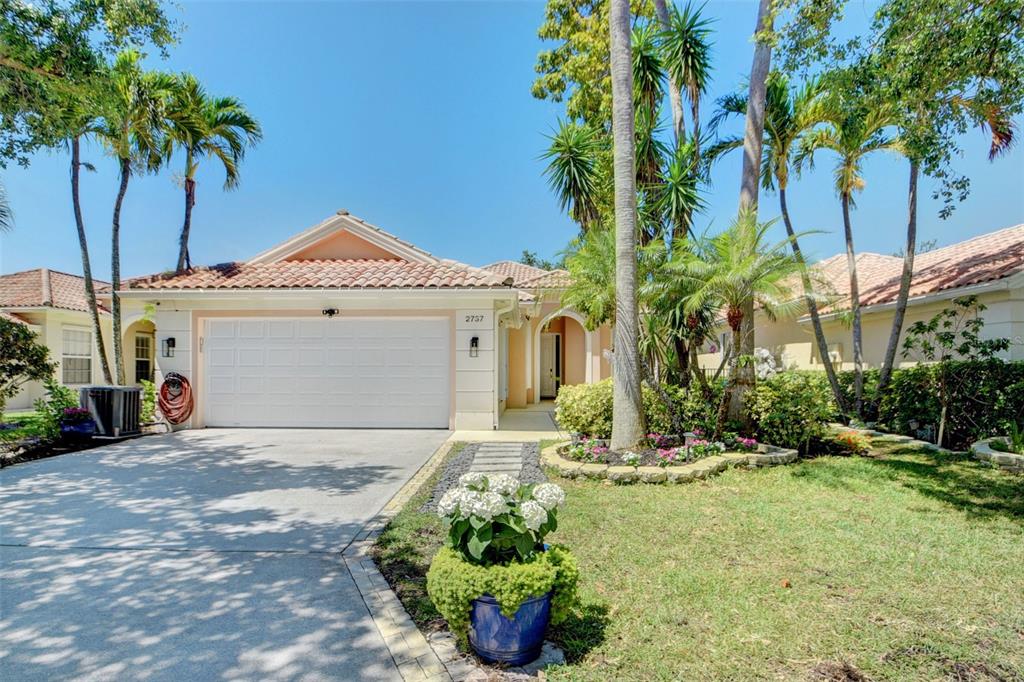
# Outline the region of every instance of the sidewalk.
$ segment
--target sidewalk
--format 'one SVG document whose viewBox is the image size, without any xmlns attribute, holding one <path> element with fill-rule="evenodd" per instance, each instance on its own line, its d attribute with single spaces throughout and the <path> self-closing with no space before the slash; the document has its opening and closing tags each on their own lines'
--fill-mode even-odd
<svg viewBox="0 0 1024 682">
<path fill-rule="evenodd" d="M 554 419 L 554 404 L 546 401 L 539 404 L 532 404 L 525 408 L 511 408 L 502 413 L 499 419 L 499 428 L 494 430 L 456 430 L 450 436 L 449 441 L 474 442 L 534 442 L 543 440 L 568 438 L 568 434 L 560 430 Z"/>
</svg>

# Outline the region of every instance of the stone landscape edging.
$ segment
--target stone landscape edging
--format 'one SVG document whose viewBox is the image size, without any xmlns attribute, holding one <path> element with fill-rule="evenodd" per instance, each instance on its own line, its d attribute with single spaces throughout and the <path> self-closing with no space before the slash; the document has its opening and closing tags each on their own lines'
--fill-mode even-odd
<svg viewBox="0 0 1024 682">
<path fill-rule="evenodd" d="M 562 451 L 570 445 L 570 441 L 563 441 L 549 446 L 541 452 L 541 464 L 557 471 L 560 476 L 567 478 L 585 478 L 599 480 L 605 479 L 615 483 L 681 483 L 710 477 L 732 466 L 744 466 L 754 468 L 787 464 L 797 460 L 799 454 L 796 450 L 760 444 L 757 452 L 730 452 L 700 459 L 686 465 L 662 467 L 656 466 L 624 466 L 579 462 L 561 457 Z"/>
<path fill-rule="evenodd" d="M 1009 473 L 1024 473 L 1024 455 L 996 450 L 991 445 L 992 441 L 997 440 L 1009 441 L 1004 437 L 994 437 L 976 442 L 971 447 L 971 452 L 976 459 L 990 464 L 994 467 Z"/>
</svg>

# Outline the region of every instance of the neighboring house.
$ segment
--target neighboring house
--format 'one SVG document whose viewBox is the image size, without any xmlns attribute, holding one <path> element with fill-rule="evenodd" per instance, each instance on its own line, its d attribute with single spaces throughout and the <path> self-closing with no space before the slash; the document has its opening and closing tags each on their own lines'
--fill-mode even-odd
<svg viewBox="0 0 1024 682">
<path fill-rule="evenodd" d="M 553 396 L 561 384 L 595 380 L 609 374 L 601 351 L 610 341 L 609 330 L 585 331 L 580 316 L 556 303 L 566 275 L 505 262 L 479 268 L 436 257 L 342 210 L 320 224 L 245 262 L 226 263 L 177 275 L 160 275 L 128 281 L 121 295 L 126 325 L 150 315 L 156 326 L 157 378 L 173 370 L 188 377 L 194 389 L 195 409 L 187 426 L 404 427 L 478 429 L 497 428 L 502 410 Z"/>
<path fill-rule="evenodd" d="M 79 276 L 42 268 L 0 276 L 0 313 L 7 319 L 24 324 L 37 334 L 39 339 L 50 351 L 51 358 L 59 364 L 55 377 L 63 384 L 73 388 L 85 385 L 103 383 L 102 369 L 93 336 L 93 330 L 85 296 L 84 279 Z M 129 381 L 153 376 L 153 324 L 141 321 L 126 330 L 126 364 Z M 6 409 L 30 409 L 34 401 L 44 394 L 41 384 L 33 382 L 24 386 L 19 394 L 7 402 Z M 107 349 L 108 360 L 112 358 L 111 319 L 107 309 L 101 307 L 101 327 Z M 96 280 L 96 288 L 106 288 L 110 285 Z"/>
<path fill-rule="evenodd" d="M 1024 360 L 1024 225 L 1018 225 L 917 255 L 903 333 L 916 321 L 927 320 L 949 306 L 954 298 L 972 295 L 987 306 L 983 338 L 1010 338 L 1012 347 L 1004 355 L 1007 359 Z M 889 339 L 903 262 L 903 258 L 862 252 L 857 257 L 862 319 L 864 363 L 866 367 L 880 367 Z M 832 359 L 843 369 L 853 369 L 852 334 L 849 322 L 849 280 L 845 253 L 817 263 L 812 270 L 819 290 L 826 291 L 832 304 L 821 308 L 823 329 Z M 756 347 L 767 349 L 787 366 L 805 369 L 823 369 L 809 316 L 771 321 L 758 311 L 755 324 Z M 700 359 L 702 367 L 719 367 L 722 348 L 729 338 L 724 326 L 717 330 L 715 342 L 706 344 Z M 914 364 L 915 358 L 902 358 L 902 346 L 897 356 L 897 364 Z"/>
</svg>

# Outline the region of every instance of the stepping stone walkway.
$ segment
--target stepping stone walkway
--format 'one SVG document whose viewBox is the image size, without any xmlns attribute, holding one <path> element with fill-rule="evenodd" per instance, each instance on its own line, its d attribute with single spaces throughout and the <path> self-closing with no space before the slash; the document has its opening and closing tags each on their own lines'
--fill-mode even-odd
<svg viewBox="0 0 1024 682">
<path fill-rule="evenodd" d="M 468 471 L 489 474 L 508 474 L 519 478 L 523 465 L 523 456 L 524 444 L 508 442 L 487 442 L 479 444 L 477 451 Z"/>
</svg>

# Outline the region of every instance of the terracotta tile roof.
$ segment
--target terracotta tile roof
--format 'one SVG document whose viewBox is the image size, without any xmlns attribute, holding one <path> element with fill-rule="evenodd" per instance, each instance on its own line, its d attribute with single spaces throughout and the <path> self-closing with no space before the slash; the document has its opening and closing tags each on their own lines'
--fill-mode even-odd
<svg viewBox="0 0 1024 682">
<path fill-rule="evenodd" d="M 512 277 L 514 285 L 518 285 L 525 281 L 535 278 L 549 271 L 515 261 L 505 260 L 483 266 L 483 269 L 490 271 L 503 278 Z"/>
<path fill-rule="evenodd" d="M 911 298 L 998 280 L 1024 272 L 1024 223 L 977 237 L 916 256 L 910 294 Z M 863 252 L 857 256 L 858 273 L 862 307 L 894 302 L 898 294 L 903 258 Z M 839 254 L 814 265 L 816 279 L 829 285 L 831 292 L 844 300 L 849 294 L 849 282 L 845 254 Z"/>
<path fill-rule="evenodd" d="M 0 276 L 0 307 L 16 308 L 23 307 L 49 307 L 87 312 L 89 307 L 86 302 L 84 277 L 41 268 Z M 97 291 L 108 288 L 110 283 L 94 280 Z M 101 310 L 106 311 L 101 305 Z"/>
<path fill-rule="evenodd" d="M 132 280 L 127 284 L 130 289 L 223 289 L 306 288 L 462 288 L 470 287 L 503 288 L 503 278 L 488 271 L 452 261 L 439 261 L 435 263 L 424 263 L 399 260 L 356 260 L 302 260 L 253 263 L 232 262 L 194 270 L 181 275 L 160 275 Z"/>
<path fill-rule="evenodd" d="M 518 283 L 517 286 L 529 289 L 554 289 L 567 288 L 571 283 L 571 279 L 569 271 L 562 269 L 547 271 L 540 275 L 531 279 Z"/>
<path fill-rule="evenodd" d="M 30 323 L 20 316 L 12 313 L 10 313 L 0 310 L 0 319 L 4 319 L 18 324 L 28 325 Z"/>
</svg>

